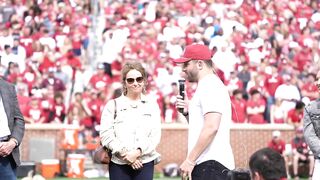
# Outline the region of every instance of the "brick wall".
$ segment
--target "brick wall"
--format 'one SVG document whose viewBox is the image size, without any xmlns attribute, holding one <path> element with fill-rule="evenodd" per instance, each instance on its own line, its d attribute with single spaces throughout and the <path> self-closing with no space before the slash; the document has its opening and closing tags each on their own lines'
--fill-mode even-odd
<svg viewBox="0 0 320 180">
<path fill-rule="evenodd" d="M 281 136 L 288 144 L 294 135 L 293 127 L 286 125 L 274 125 L 270 124 L 262 125 L 256 125 L 242 124 L 240 125 L 233 125 L 231 129 L 231 143 L 235 157 L 236 167 L 241 168 L 246 168 L 247 166 L 249 156 L 258 149 L 266 146 L 267 142 L 271 139 L 272 130 L 281 130 Z M 157 149 L 162 156 L 161 162 L 156 167 L 156 171 L 161 171 L 163 166 L 169 163 L 175 163 L 180 164 L 185 158 L 187 151 L 187 125 L 183 124 L 162 124 L 162 136 L 161 141 Z M 71 126 L 59 125 L 27 125 L 24 139 L 20 148 L 22 152 L 21 156 L 22 160 L 29 161 L 29 139 L 33 138 L 53 138 L 55 141 L 55 157 L 59 159 L 62 155 L 60 149 L 60 145 L 63 138 L 62 137 L 61 129 L 66 128 L 75 128 Z"/>
</svg>

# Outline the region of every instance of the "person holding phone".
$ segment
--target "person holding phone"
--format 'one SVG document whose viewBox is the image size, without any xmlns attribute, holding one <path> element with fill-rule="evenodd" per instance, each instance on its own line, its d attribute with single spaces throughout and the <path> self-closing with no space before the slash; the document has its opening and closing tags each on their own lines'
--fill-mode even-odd
<svg viewBox="0 0 320 180">
<path fill-rule="evenodd" d="M 183 162 L 180 167 L 181 173 L 183 178 L 191 177 L 194 180 L 208 179 L 223 180 L 227 179 L 227 175 L 230 170 L 235 168 L 234 156 L 231 148 L 230 139 L 230 128 L 232 121 L 231 114 L 231 101 L 229 95 L 228 90 L 215 72 L 211 58 L 212 54 L 210 50 L 207 46 L 200 44 L 187 45 L 185 49 L 182 57 L 172 61 L 182 66 L 183 78 L 190 82 L 197 82 L 198 84 L 197 88 L 190 102 L 188 101 L 187 96 L 183 97 L 180 95 L 177 96 L 176 108 L 183 108 L 182 112 L 187 118 L 189 123 L 188 138 L 188 151 L 186 159 Z"/>
<path fill-rule="evenodd" d="M 111 150 L 112 156 L 109 166 L 109 170 L 110 180 L 153 180 L 154 164 L 158 162 L 160 154 L 156 152 L 156 148 L 160 141 L 161 133 L 161 120 L 160 109 L 156 101 L 150 98 L 145 95 L 145 90 L 147 83 L 147 74 L 141 63 L 137 62 L 126 62 L 122 69 L 122 82 L 123 88 L 121 96 L 109 101 L 104 108 L 101 119 L 100 137 L 102 145 Z"/>
</svg>

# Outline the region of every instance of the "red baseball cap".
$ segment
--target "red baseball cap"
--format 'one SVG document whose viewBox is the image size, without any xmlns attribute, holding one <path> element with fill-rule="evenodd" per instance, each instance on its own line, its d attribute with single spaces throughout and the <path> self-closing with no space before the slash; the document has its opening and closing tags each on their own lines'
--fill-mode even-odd
<svg viewBox="0 0 320 180">
<path fill-rule="evenodd" d="M 182 57 L 175 59 L 172 60 L 176 63 L 183 63 L 192 60 L 211 60 L 212 54 L 212 53 L 209 48 L 205 45 L 199 44 L 193 44 L 186 46 Z"/>
</svg>

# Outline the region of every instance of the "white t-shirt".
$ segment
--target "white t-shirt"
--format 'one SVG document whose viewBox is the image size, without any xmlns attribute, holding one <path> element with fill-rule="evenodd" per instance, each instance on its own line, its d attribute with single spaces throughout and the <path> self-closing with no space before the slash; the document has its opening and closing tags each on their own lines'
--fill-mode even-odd
<svg viewBox="0 0 320 180">
<path fill-rule="evenodd" d="M 215 137 L 212 142 L 204 151 L 199 157 L 196 161 L 196 165 L 209 160 L 215 160 L 219 162 L 229 169 L 234 169 L 235 167 L 234 158 L 230 142 L 230 127 L 232 122 L 231 119 L 231 103 L 227 88 L 226 88 L 222 82 L 216 75 L 212 74 L 205 77 L 198 82 L 198 86 L 194 95 L 192 99 L 189 104 L 189 121 L 188 144 L 188 155 L 196 144 L 204 124 L 204 115 L 209 112 L 218 112 L 222 114 L 221 118 L 220 126 L 218 131 Z"/>
</svg>

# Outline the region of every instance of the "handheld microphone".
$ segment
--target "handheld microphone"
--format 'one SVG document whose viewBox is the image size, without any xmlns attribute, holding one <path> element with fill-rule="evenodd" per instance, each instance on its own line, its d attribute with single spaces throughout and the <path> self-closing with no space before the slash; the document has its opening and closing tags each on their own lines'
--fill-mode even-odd
<svg viewBox="0 0 320 180">
<path fill-rule="evenodd" d="M 184 79 L 180 79 L 179 81 L 178 79 L 179 85 L 179 95 L 182 96 L 182 100 L 184 100 L 185 94 L 185 80 Z M 184 108 L 183 110 L 183 108 L 178 108 L 178 111 L 181 113 L 183 113 Z"/>
</svg>

